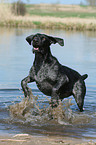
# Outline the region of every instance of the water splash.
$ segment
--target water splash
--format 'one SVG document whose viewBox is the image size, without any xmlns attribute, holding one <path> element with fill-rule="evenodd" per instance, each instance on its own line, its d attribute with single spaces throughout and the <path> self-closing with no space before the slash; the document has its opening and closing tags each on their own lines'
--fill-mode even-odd
<svg viewBox="0 0 96 145">
<path fill-rule="evenodd" d="M 35 96 L 31 93 L 30 97 L 28 98 L 23 98 L 21 102 L 16 104 L 10 105 L 9 109 L 12 120 L 17 120 L 18 122 L 22 121 L 24 123 L 31 123 L 32 125 L 35 124 L 41 124 L 39 125 L 50 122 L 61 124 L 64 125 L 69 125 L 76 124 L 74 125 L 89 123 L 92 119 L 92 117 L 91 117 L 85 113 L 73 112 L 71 108 L 72 104 L 73 106 L 72 99 L 64 99 L 63 101 L 59 101 L 59 103 L 58 107 L 52 109 L 50 105 L 46 105 L 46 101 L 45 101 L 47 98 L 47 103 L 51 102 L 50 101 L 48 97 L 44 96 L 41 102 L 41 98 L 39 102 L 39 96 Z M 39 104 L 42 103 L 43 105 Z M 44 107 L 41 107 L 42 106 Z"/>
<path fill-rule="evenodd" d="M 53 110 L 50 105 L 47 108 L 46 106 L 46 102 L 44 106 L 43 104 L 43 108 L 39 106 L 38 96 L 34 96 L 31 92 L 31 94 L 29 98 L 25 98 L 19 103 L 14 104 L 9 107 L 10 114 L 12 118 L 21 120 L 25 122 L 29 122 L 34 123 L 35 121 L 35 123 L 39 121 L 40 122 L 44 122 L 51 121 L 58 122 L 60 124 L 65 124 L 65 125 L 70 123 L 72 122 L 73 114 L 71 108 L 70 108 L 73 104 L 71 102 L 72 99 L 65 99 L 65 100 L 61 102 L 60 100 L 59 103 L 59 104 L 57 108 L 53 108 Z M 45 98 L 50 102 L 49 98 L 47 97 L 46 97 L 41 101 L 44 102 Z"/>
</svg>

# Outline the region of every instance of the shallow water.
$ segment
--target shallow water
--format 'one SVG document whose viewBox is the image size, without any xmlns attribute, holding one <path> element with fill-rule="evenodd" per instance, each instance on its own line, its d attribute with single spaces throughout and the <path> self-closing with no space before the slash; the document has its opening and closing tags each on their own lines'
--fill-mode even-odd
<svg viewBox="0 0 96 145">
<path fill-rule="evenodd" d="M 96 101 L 95 103 L 96 97 L 96 61 L 96 32 L 75 32 L 73 31 L 69 32 L 61 30 L 50 30 L 32 29 L 10 28 L 0 28 L 0 87 L 0 133 L 3 134 L 7 133 L 11 134 L 22 133 L 26 133 L 38 135 L 48 135 L 67 136 L 77 138 L 96 140 Z M 32 89 L 33 94 L 38 97 L 34 100 L 25 100 L 22 91 L 18 89 L 21 88 L 20 83 L 23 78 L 28 75 L 29 70 L 34 60 L 34 56 L 31 52 L 31 48 L 25 40 L 28 35 L 38 32 L 43 33 L 47 33 L 48 35 L 52 35 L 61 37 L 65 39 L 65 46 L 61 47 L 57 44 L 51 46 L 51 50 L 54 56 L 56 56 L 61 63 L 70 67 L 74 69 L 83 74 L 87 73 L 89 77 L 86 80 L 87 91 L 85 99 L 84 112 L 81 113 L 79 112 L 73 97 L 68 98 L 62 102 L 62 103 L 57 109 L 52 111 L 49 105 L 50 97 L 46 97 L 39 91 L 34 83 L 29 85 Z"/>
</svg>

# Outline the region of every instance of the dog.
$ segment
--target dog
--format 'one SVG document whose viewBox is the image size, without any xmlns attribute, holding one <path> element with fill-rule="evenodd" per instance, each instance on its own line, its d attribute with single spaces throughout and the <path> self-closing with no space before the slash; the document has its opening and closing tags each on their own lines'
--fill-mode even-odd
<svg viewBox="0 0 96 145">
<path fill-rule="evenodd" d="M 61 65 L 55 57 L 51 54 L 50 45 L 58 43 L 60 46 L 64 46 L 64 40 L 60 38 L 49 36 L 44 34 L 36 33 L 38 34 L 28 36 L 26 39 L 26 40 L 29 44 L 33 46 L 33 53 L 35 53 L 35 58 L 33 64 L 33 65 L 30 70 L 29 75 L 26 77 L 21 81 L 21 85 L 24 93 L 25 98 L 26 97 L 30 96 L 30 89 L 27 84 L 32 82 L 36 82 L 37 86 L 41 92 L 48 96 L 51 96 L 51 104 L 52 108 L 55 107 L 57 107 L 59 103 L 59 99 L 62 100 L 72 95 L 73 95 L 80 111 L 82 112 L 83 110 L 84 100 L 86 92 L 86 88 L 84 80 L 89 76 L 87 74 L 83 75 L 81 75 L 76 71 L 66 66 Z"/>
</svg>

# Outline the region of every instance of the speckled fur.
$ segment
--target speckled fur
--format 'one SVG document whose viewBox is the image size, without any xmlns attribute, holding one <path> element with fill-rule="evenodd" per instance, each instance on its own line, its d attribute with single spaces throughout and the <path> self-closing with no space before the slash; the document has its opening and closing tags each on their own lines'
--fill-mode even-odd
<svg viewBox="0 0 96 145">
<path fill-rule="evenodd" d="M 81 112 L 82 111 L 83 111 L 84 98 L 86 93 L 86 89 L 84 79 L 86 79 L 88 75 L 86 74 L 82 76 L 76 71 L 72 69 L 67 67 L 60 64 L 57 59 L 53 56 L 52 55 L 50 50 L 50 46 L 53 42 L 53 44 L 57 43 L 62 46 L 64 46 L 64 42 L 63 39 L 55 37 L 48 36 L 44 34 L 42 34 L 36 33 L 38 34 L 28 36 L 26 39 L 29 44 L 33 46 L 33 53 L 35 53 L 35 57 L 33 65 L 30 70 L 29 75 L 21 81 L 21 85 L 24 92 L 25 97 L 30 96 L 30 90 L 27 84 L 27 83 L 36 82 L 37 85 L 40 91 L 44 93 L 46 95 L 51 96 L 51 105 L 52 107 L 56 107 L 57 106 L 59 102 L 58 100 L 61 99 L 61 100 L 72 95 L 73 95 L 78 106 Z"/>
</svg>

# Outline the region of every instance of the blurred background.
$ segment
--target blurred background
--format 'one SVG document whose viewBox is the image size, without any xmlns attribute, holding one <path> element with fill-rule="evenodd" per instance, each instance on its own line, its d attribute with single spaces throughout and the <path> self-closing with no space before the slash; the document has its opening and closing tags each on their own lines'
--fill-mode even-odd
<svg viewBox="0 0 96 145">
<path fill-rule="evenodd" d="M 94 0 L 51 0 L 53 1 L 49 0 L 50 1 L 44 0 L 36 0 L 38 1 L 30 0 L 22 0 L 23 1 L 21 2 L 35 4 L 46 3 L 59 4 L 83 4 L 87 5 L 85 4 L 89 5 L 88 4 L 92 5 L 96 4 L 96 1 Z M 18 0 L 0 0 L 0 2 L 4 2 L 8 3 L 9 2 L 10 3 L 18 1 Z M 19 0 L 20 2 L 21 0 Z"/>
</svg>

